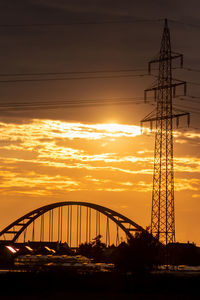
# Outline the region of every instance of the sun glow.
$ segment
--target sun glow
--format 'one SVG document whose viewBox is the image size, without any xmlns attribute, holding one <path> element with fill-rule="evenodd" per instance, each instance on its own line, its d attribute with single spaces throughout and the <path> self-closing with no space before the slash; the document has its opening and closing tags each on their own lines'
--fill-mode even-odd
<svg viewBox="0 0 200 300">
<path fill-rule="evenodd" d="M 105 130 L 107 132 L 118 134 L 122 133 L 129 134 L 133 136 L 136 136 L 141 134 L 140 128 L 139 126 L 127 125 L 120 124 L 116 123 L 107 123 L 105 124 L 96 124 L 96 129 L 99 130 Z"/>
<path fill-rule="evenodd" d="M 109 137 L 117 137 L 128 136 L 133 137 L 137 136 L 141 134 L 140 126 L 131 125 L 127 125 L 114 123 L 92 124 L 74 123 L 64 122 L 58 121 L 46 120 L 44 121 L 43 122 L 43 126 L 48 130 L 52 129 L 51 130 L 52 134 L 57 137 L 68 137 L 69 139 L 80 138 L 95 139 L 99 139 Z"/>
<path fill-rule="evenodd" d="M 0 186 L 4 195 L 11 193 L 21 193 L 35 195 L 51 195 L 59 194 L 60 191 L 70 192 L 77 191 L 111 191 L 115 192 L 124 191 L 131 191 L 144 192 L 151 189 L 151 179 L 153 167 L 153 150 L 148 149 L 147 144 L 144 146 L 144 139 L 139 126 L 133 125 L 119 124 L 113 121 L 112 123 L 95 123 L 64 122 L 52 120 L 43 120 L 35 119 L 30 122 L 22 124 L 0 122 L 0 141 L 1 181 Z M 198 157 L 185 157 L 179 156 L 174 159 L 176 172 L 181 176 L 182 171 L 190 176 L 195 172 L 199 172 L 200 166 L 200 161 Z M 197 185 L 199 183 L 188 178 L 187 183 L 180 178 L 177 184 L 179 190 L 187 189 L 193 191 L 197 194 Z"/>
<path fill-rule="evenodd" d="M 124 124 L 118 124 L 115 120 L 111 120 L 106 123 L 95 123 L 67 122 L 57 120 L 35 119 L 23 123 L 0 122 L 0 174 L 1 178 L 0 185 L 2 198 L 10 200 L 2 202 L 2 207 L 16 199 L 16 208 L 18 199 L 26 204 L 28 198 L 32 204 L 36 200 L 41 203 L 59 199 L 84 199 L 90 202 L 96 201 L 101 205 L 117 207 L 121 205 L 130 207 L 130 203 L 139 204 L 138 215 L 142 216 L 145 208 L 150 210 L 154 147 L 152 143 L 154 135 L 149 133 L 149 129 L 140 130 L 140 126 Z M 197 201 L 200 197 L 200 160 L 199 155 L 194 155 L 199 141 L 199 136 L 195 136 L 195 132 L 191 131 L 189 137 L 183 132 L 175 137 L 176 149 L 180 147 L 174 158 L 176 197 L 182 201 L 182 194 L 186 192 L 192 201 Z M 189 139 L 194 142 L 189 146 L 193 150 L 187 157 L 178 143 L 181 139 L 187 148 Z M 131 209 L 124 209 L 126 213 L 131 215 Z"/>
</svg>

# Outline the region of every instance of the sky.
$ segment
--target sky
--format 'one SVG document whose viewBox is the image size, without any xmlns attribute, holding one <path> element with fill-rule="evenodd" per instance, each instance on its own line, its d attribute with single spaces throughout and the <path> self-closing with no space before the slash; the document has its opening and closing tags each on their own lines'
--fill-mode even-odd
<svg viewBox="0 0 200 300">
<path fill-rule="evenodd" d="M 143 98 L 144 89 L 149 88 L 156 78 L 147 74 L 147 64 L 159 51 L 161 37 L 164 23 L 163 19 L 168 17 L 173 51 L 184 54 L 184 70 L 173 69 L 173 77 L 188 82 L 187 97 L 182 97 L 182 89 L 176 91 L 179 96 L 173 100 L 176 107 L 191 112 L 191 123 L 188 129 L 186 119 L 180 120 L 180 127 L 174 129 L 175 208 L 176 222 L 176 240 L 182 242 L 194 242 L 200 245 L 199 229 L 200 199 L 200 153 L 199 94 L 200 44 L 199 40 L 200 28 L 199 11 L 200 5 L 198 1 L 118 1 L 110 0 L 104 1 L 90 0 L 84 1 L 38 0 L 0 1 L 0 54 L 0 96 L 0 194 L 0 225 L 2 229 L 12 221 L 33 209 L 58 201 L 83 201 L 96 203 L 118 211 L 130 218 L 143 227 L 150 226 L 152 181 L 154 146 L 154 132 L 148 129 L 140 130 L 140 120 L 154 109 L 154 103 L 150 102 L 145 104 Z M 103 105 L 74 107 L 59 105 L 64 101 L 70 101 L 74 103 L 81 100 L 96 100 Z M 102 104 L 107 99 L 133 99 L 133 103 Z M 23 103 L 34 105 L 41 102 L 46 103 L 30 109 L 22 109 L 16 106 Z M 30 74 L 32 73 L 48 73 L 48 75 L 11 75 L 12 74 Z M 107 70 L 115 71 L 131 69 L 137 71 L 116 73 Z M 1 107 L 11 102 L 14 108 L 10 109 Z M 141 75 L 130 77 L 112 77 L 118 75 Z M 49 109 L 47 103 L 57 106 L 53 109 Z M 49 73 L 66 73 L 71 74 L 50 75 Z M 42 77 L 48 81 L 40 81 Z"/>
</svg>

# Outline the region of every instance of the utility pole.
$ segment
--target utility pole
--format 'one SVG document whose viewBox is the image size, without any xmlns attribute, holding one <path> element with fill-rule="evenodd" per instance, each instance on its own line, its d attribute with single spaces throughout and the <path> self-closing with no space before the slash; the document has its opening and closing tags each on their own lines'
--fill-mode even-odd
<svg viewBox="0 0 200 300">
<path fill-rule="evenodd" d="M 147 92 L 153 92 L 156 103 L 156 109 L 145 117 L 141 122 L 141 126 L 145 122 L 150 122 L 150 128 L 155 121 L 155 141 L 154 160 L 153 183 L 152 200 L 151 223 L 151 233 L 162 243 L 166 244 L 175 242 L 175 223 L 174 200 L 174 180 L 173 157 L 173 119 L 176 119 L 178 127 L 179 118 L 187 114 L 189 126 L 189 113 L 177 111 L 173 108 L 172 101 L 176 96 L 176 89 L 179 85 L 184 87 L 184 95 L 186 95 L 186 81 L 174 80 L 172 77 L 172 61 L 175 59 L 179 59 L 181 68 L 183 65 L 183 55 L 171 51 L 170 31 L 169 31 L 167 19 L 165 21 L 160 50 L 158 57 L 150 61 L 148 67 L 149 74 L 151 74 L 151 68 L 152 64 L 158 64 L 158 76 L 156 81 L 151 88 L 145 90 L 144 94 L 145 102 L 147 99 Z"/>
</svg>

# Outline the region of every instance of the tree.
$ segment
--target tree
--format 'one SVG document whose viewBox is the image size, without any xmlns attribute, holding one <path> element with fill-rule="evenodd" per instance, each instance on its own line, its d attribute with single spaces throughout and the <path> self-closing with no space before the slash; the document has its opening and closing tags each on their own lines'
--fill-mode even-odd
<svg viewBox="0 0 200 300">
<path fill-rule="evenodd" d="M 96 262 L 101 262 L 105 260 L 105 253 L 106 245 L 103 243 L 101 241 L 102 236 L 100 235 L 98 235 L 98 236 L 94 238 L 92 242 L 88 243 L 81 244 L 79 247 L 78 252 L 78 253 L 89 258 L 93 258 Z"/>
<path fill-rule="evenodd" d="M 136 233 L 134 237 L 128 240 L 128 243 L 121 243 L 116 250 L 115 261 L 116 267 L 120 270 L 124 271 L 139 272 L 147 271 L 152 269 L 153 265 L 158 263 L 158 255 L 160 247 L 159 242 L 155 239 L 147 232 L 143 231 L 145 232 Z"/>
</svg>

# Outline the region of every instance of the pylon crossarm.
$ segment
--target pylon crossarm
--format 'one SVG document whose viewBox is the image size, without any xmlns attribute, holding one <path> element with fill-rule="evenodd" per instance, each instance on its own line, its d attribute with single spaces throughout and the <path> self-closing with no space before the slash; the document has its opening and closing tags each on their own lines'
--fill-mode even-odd
<svg viewBox="0 0 200 300">
<path fill-rule="evenodd" d="M 145 92 L 153 91 L 158 90 L 173 88 L 174 88 L 181 85 L 186 85 L 186 81 L 180 81 L 180 82 L 169 84 L 156 86 L 145 90 Z"/>
<path fill-rule="evenodd" d="M 144 100 L 146 103 L 147 99 L 147 93 L 150 92 L 154 92 L 154 98 L 156 102 L 157 96 L 157 91 L 160 91 L 166 89 L 172 89 L 173 93 L 173 97 L 176 97 L 176 87 L 183 85 L 184 87 L 184 96 L 186 96 L 187 87 L 186 86 L 186 81 L 176 80 L 177 82 L 169 84 L 158 85 L 157 86 L 155 82 L 154 85 L 154 86 L 150 88 L 144 90 Z"/>
<path fill-rule="evenodd" d="M 142 120 L 141 123 L 147 122 L 151 122 L 159 120 L 164 120 L 177 118 L 187 115 L 189 115 L 189 113 L 185 112 L 186 113 L 173 114 L 169 116 L 168 115 L 160 117 L 148 118 Z"/>
<path fill-rule="evenodd" d="M 158 63 L 174 59 L 176 59 L 180 58 L 180 68 L 184 67 L 183 66 L 183 55 L 178 53 L 172 52 L 171 53 L 175 54 L 168 57 L 163 57 L 161 58 L 159 57 L 156 59 L 151 60 L 148 64 L 148 73 L 151 74 L 151 65 L 155 63 Z"/>
</svg>

